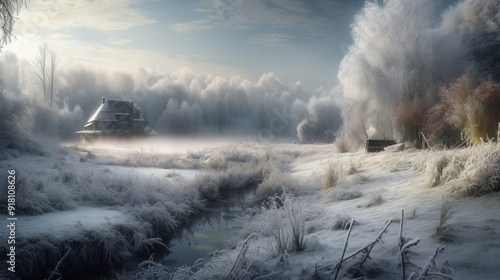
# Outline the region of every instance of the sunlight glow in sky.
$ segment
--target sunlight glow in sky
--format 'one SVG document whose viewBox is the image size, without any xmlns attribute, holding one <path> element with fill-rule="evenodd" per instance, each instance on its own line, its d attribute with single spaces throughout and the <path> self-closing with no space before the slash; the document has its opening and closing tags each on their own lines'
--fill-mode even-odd
<svg viewBox="0 0 500 280">
<path fill-rule="evenodd" d="M 46 42 L 56 51 L 63 67 L 80 63 L 87 63 L 111 70 L 134 72 L 141 67 L 148 67 L 165 72 L 174 71 L 186 67 L 197 73 L 226 76 L 239 75 L 255 81 L 264 73 L 271 72 L 287 83 L 294 84 L 299 81 L 309 88 L 325 87 L 330 89 L 337 84 L 337 70 L 347 46 L 351 43 L 349 24 L 353 21 L 354 14 L 360 10 L 365 1 L 317 0 L 309 1 L 287 0 L 262 1 L 234 0 L 189 0 L 185 1 L 135 0 L 31 0 L 21 12 L 14 28 L 15 39 L 6 49 L 32 60 L 39 44 Z"/>
</svg>

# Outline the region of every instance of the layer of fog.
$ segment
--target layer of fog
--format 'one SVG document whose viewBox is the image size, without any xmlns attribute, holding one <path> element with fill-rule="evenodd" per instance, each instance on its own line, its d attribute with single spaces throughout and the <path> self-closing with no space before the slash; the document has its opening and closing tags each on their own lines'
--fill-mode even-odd
<svg viewBox="0 0 500 280">
<path fill-rule="evenodd" d="M 54 105 L 44 102 L 44 97 L 36 81 L 37 69 L 32 62 L 18 59 L 14 53 L 3 52 L 0 56 L 2 93 L 0 93 L 2 110 L 9 116 L 14 115 L 1 121 L 2 132 L 14 127 L 35 138 L 50 138 L 75 139 L 75 132 L 82 129 L 87 120 L 100 105 L 102 97 L 134 101 L 151 127 L 161 134 L 176 135 L 237 135 L 254 136 L 261 140 L 270 141 L 280 138 L 290 138 L 297 139 L 297 126 L 302 122 L 302 127 L 311 127 L 311 135 L 299 135 L 299 140 L 306 142 L 331 142 L 341 123 L 340 113 L 333 100 L 331 91 L 321 88 L 313 90 L 307 89 L 299 82 L 292 86 L 287 85 L 272 73 L 265 73 L 256 83 L 239 76 L 225 78 L 214 75 L 202 75 L 191 72 L 188 68 L 171 73 L 166 73 L 146 68 L 138 69 L 136 73 L 114 72 L 77 65 L 59 65 L 56 74 L 58 80 Z M 310 133 L 304 129 L 301 133 Z M 11 137 L 3 135 L 3 139 Z"/>
</svg>

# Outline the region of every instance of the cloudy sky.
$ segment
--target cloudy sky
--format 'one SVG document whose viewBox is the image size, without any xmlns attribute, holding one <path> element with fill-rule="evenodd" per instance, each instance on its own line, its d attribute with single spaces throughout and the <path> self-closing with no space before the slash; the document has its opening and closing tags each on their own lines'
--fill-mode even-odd
<svg viewBox="0 0 500 280">
<path fill-rule="evenodd" d="M 62 67 L 81 63 L 90 64 L 111 70 L 133 72 L 143 66 L 164 72 L 174 71 L 186 67 L 197 73 L 219 75 L 225 77 L 238 75 L 254 81 L 266 72 L 272 72 L 283 81 L 292 84 L 300 80 L 306 87 L 313 89 L 322 86 L 332 89 L 338 82 L 337 77 L 338 67 L 351 40 L 349 26 L 353 21 L 353 17 L 362 7 L 365 0 L 182 0 L 30 0 L 27 9 L 22 10 L 14 28 L 15 39 L 6 49 L 17 53 L 24 58 L 33 59 L 40 43 L 47 42 L 57 53 Z"/>
</svg>

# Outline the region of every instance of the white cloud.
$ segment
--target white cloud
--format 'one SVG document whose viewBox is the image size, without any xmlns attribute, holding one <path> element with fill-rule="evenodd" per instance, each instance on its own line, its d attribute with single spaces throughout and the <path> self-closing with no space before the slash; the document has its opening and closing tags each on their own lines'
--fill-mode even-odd
<svg viewBox="0 0 500 280">
<path fill-rule="evenodd" d="M 56 0 L 54 1 L 29 1 L 27 9 L 22 10 L 19 15 L 19 20 L 16 24 L 16 34 L 23 36 L 28 35 L 25 33 L 34 33 L 42 31 L 66 30 L 78 27 L 83 27 L 100 30 L 125 30 L 155 22 L 143 9 L 139 8 L 140 1 L 126 0 Z"/>
<path fill-rule="evenodd" d="M 197 31 L 209 29 L 215 27 L 212 22 L 211 20 L 195 20 L 197 21 L 193 21 L 182 23 L 174 24 L 172 27 L 173 30 L 177 32 L 182 32 Z"/>
<path fill-rule="evenodd" d="M 141 67 L 151 67 L 157 71 L 168 72 L 173 72 L 183 68 L 187 67 L 199 73 L 215 73 L 219 75 L 233 75 L 236 73 L 246 74 L 244 70 L 224 65 L 205 59 L 172 54 L 164 51 L 154 51 L 130 48 L 123 48 L 123 46 L 108 46 L 97 44 L 88 44 L 85 46 L 74 45 L 69 52 L 67 49 L 61 57 L 67 58 L 64 64 L 71 65 L 75 63 L 82 63 L 113 70 L 134 72 Z"/>
<path fill-rule="evenodd" d="M 267 46 L 277 46 L 286 48 L 290 48 L 292 46 L 289 44 L 290 40 L 294 37 L 285 33 L 279 32 L 275 32 L 273 33 L 269 33 L 254 37 L 253 39 L 253 43 L 262 45 Z"/>
<path fill-rule="evenodd" d="M 112 45 L 124 45 L 132 42 L 132 40 L 130 39 L 125 39 L 121 38 L 123 39 L 116 39 L 108 40 L 108 43 Z"/>
<path fill-rule="evenodd" d="M 256 0 L 252 1 L 232 0 L 203 0 L 200 5 L 194 11 L 207 16 L 204 20 L 194 21 L 173 26 L 175 31 L 182 32 L 197 30 L 201 28 L 213 27 L 230 28 L 262 28 L 278 30 L 289 33 L 298 32 L 318 37 L 331 37 L 331 27 L 335 17 L 348 8 L 348 4 L 331 1 L 325 1 L 319 0 L 307 2 L 296 0 L 280 0 L 266 1 Z M 268 40 L 263 40 L 264 45 L 268 43 Z"/>
</svg>

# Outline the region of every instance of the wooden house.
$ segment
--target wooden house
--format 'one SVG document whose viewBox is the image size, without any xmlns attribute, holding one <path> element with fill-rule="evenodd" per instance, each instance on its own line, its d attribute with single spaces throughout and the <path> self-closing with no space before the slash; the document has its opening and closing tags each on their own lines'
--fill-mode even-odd
<svg viewBox="0 0 500 280">
<path fill-rule="evenodd" d="M 106 136 L 128 137 L 131 136 L 143 136 L 157 133 L 151 128 L 141 114 L 141 109 L 136 106 L 133 101 L 107 99 L 103 96 L 102 103 L 92 116 L 89 119 L 85 125 L 83 130 L 76 132 L 82 140 L 85 139 L 89 140 Z"/>
</svg>

